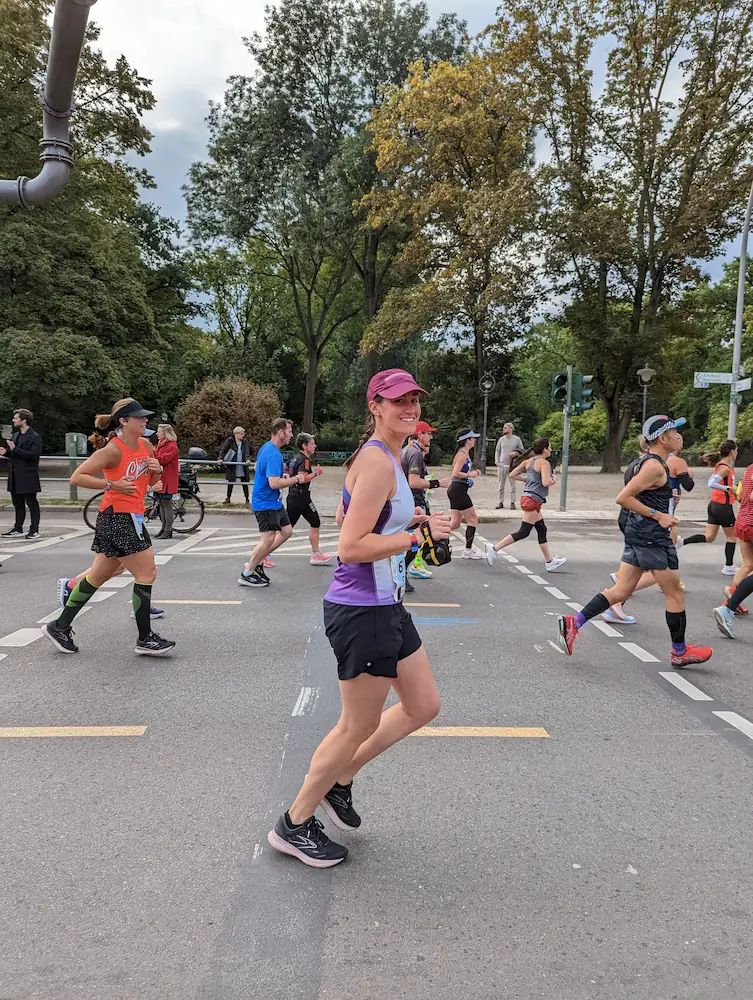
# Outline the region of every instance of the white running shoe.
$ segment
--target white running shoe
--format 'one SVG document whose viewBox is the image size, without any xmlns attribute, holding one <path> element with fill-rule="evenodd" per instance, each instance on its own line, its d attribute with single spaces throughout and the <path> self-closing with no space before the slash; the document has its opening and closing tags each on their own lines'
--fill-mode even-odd
<svg viewBox="0 0 753 1000">
<path fill-rule="evenodd" d="M 408 571 L 408 575 L 415 578 L 426 579 L 432 579 L 432 572 L 427 569 L 422 565 L 418 566 L 411 565 Z"/>
<path fill-rule="evenodd" d="M 730 566 L 725 565 L 721 571 L 722 574 L 728 576 L 734 576 L 737 571 L 736 567 Z"/>
<path fill-rule="evenodd" d="M 683 536 L 678 535 L 677 540 L 675 544 L 676 549 L 680 549 L 683 545 L 684 544 L 684 540 Z"/>
<path fill-rule="evenodd" d="M 479 560 L 483 558 L 482 554 L 474 548 L 469 549 L 464 549 L 462 554 L 462 558 L 465 559 Z"/>
<path fill-rule="evenodd" d="M 635 624 L 636 620 L 634 617 L 626 614 L 620 609 L 619 613 L 616 609 L 617 606 L 613 606 L 601 614 L 602 619 L 607 623 L 616 624 Z"/>
<path fill-rule="evenodd" d="M 562 566 L 567 561 L 566 557 L 553 557 L 551 561 L 546 563 L 546 571 L 551 572 Z"/>
<path fill-rule="evenodd" d="M 485 557 L 487 562 L 490 567 L 493 567 L 495 563 L 497 557 L 497 553 L 494 547 L 493 543 L 486 542 L 485 545 Z"/>
</svg>

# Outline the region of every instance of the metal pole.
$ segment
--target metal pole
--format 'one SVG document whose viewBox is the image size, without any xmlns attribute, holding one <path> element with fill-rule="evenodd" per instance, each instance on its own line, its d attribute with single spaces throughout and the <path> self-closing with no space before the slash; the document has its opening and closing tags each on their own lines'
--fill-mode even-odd
<svg viewBox="0 0 753 1000">
<path fill-rule="evenodd" d="M 647 405 L 648 389 L 648 385 L 644 385 L 643 392 L 643 398 L 642 421 L 642 426 L 645 425 L 647 414 Z"/>
<path fill-rule="evenodd" d="M 483 475 L 486 475 L 487 457 L 487 429 L 488 403 L 489 393 L 485 390 L 484 395 L 483 424 L 482 431 L 482 440 L 480 466 L 480 470 Z"/>
<path fill-rule="evenodd" d="M 560 511 L 566 511 L 567 485 L 569 461 L 569 447 L 571 412 L 574 366 L 569 364 L 567 367 L 567 391 L 566 404 L 563 410 L 564 415 L 563 438 L 562 469 L 562 473 L 560 495 Z"/>
<path fill-rule="evenodd" d="M 747 262 L 747 250 L 749 234 L 753 212 L 753 186 L 752 184 L 747 206 L 741 243 L 735 322 L 732 373 L 732 382 L 730 388 L 730 399 L 728 425 L 728 438 L 735 440 L 737 430 L 738 398 L 736 384 L 738 380 L 741 357 L 742 336 Z"/>
<path fill-rule="evenodd" d="M 68 456 L 72 459 L 77 459 L 77 453 L 75 435 L 67 435 L 68 439 L 66 443 L 66 448 Z M 69 485 L 69 498 L 72 502 L 78 500 L 77 486 Z M 72 476 L 76 469 L 79 460 L 74 460 L 69 462 L 69 474 Z"/>
</svg>

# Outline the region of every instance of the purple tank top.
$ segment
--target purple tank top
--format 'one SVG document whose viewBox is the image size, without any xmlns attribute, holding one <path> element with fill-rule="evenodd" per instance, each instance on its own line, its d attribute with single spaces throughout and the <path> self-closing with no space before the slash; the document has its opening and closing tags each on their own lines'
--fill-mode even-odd
<svg viewBox="0 0 753 1000">
<path fill-rule="evenodd" d="M 352 563 L 344 564 L 338 559 L 332 582 L 324 599 L 335 604 L 355 606 L 379 606 L 400 603 L 404 595 L 405 583 L 405 557 L 403 553 L 371 563 Z M 364 443 L 363 448 L 378 447 L 390 457 L 394 466 L 397 488 L 393 497 L 386 502 L 373 529 L 374 533 L 386 535 L 404 532 L 413 519 L 415 511 L 415 501 L 406 477 L 399 463 L 382 442 L 371 440 Z M 350 495 L 344 486 L 343 491 L 343 512 L 346 517 L 350 501 Z"/>
</svg>

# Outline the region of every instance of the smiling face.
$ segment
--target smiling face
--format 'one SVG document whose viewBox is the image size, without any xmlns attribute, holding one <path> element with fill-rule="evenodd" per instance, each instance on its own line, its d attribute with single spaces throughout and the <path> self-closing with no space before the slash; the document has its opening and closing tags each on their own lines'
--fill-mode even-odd
<svg viewBox="0 0 753 1000">
<path fill-rule="evenodd" d="M 375 419 L 376 429 L 379 434 L 386 437 L 403 439 L 415 433 L 416 424 L 421 415 L 420 398 L 419 392 L 411 392 L 394 400 L 386 399 L 375 400 L 369 403 L 369 409 Z"/>
<path fill-rule="evenodd" d="M 132 417 L 119 418 L 122 429 L 130 435 L 143 436 L 147 423 L 148 417 Z"/>
</svg>

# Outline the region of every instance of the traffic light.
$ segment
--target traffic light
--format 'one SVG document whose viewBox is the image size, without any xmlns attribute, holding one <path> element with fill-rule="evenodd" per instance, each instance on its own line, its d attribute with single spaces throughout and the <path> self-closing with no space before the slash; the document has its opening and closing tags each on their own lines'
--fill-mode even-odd
<svg viewBox="0 0 753 1000">
<path fill-rule="evenodd" d="M 568 392 L 568 377 L 567 372 L 556 372 L 552 378 L 552 391 L 551 389 L 552 400 L 555 406 L 561 407 L 566 405 Z"/>
<path fill-rule="evenodd" d="M 582 413 L 592 408 L 595 402 L 593 398 L 594 390 L 589 388 L 584 388 L 594 382 L 596 376 L 590 375 L 575 374 L 574 397 L 574 409 L 576 414 Z"/>
</svg>

